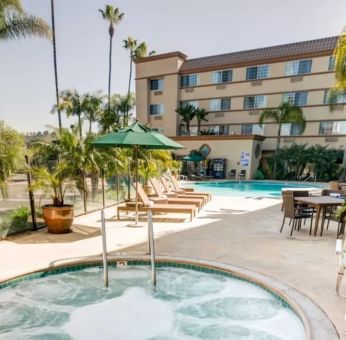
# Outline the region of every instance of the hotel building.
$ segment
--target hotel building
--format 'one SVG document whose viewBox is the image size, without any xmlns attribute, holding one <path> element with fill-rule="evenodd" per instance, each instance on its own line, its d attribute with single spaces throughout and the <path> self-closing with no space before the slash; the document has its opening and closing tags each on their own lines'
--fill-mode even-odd
<svg viewBox="0 0 346 340">
<path fill-rule="evenodd" d="M 137 117 L 142 123 L 147 123 L 166 135 L 182 141 L 202 140 L 211 140 L 210 135 L 197 136 L 197 123 L 195 119 L 191 122 L 191 136 L 186 138 L 186 131 L 181 127 L 179 115 L 175 111 L 178 107 L 189 104 L 206 109 L 209 113 L 207 117 L 208 122 L 202 122 L 202 132 L 218 135 L 213 139 L 226 141 L 247 139 L 260 141 L 262 155 L 271 154 L 275 147 L 278 125 L 268 120 L 261 128 L 258 123 L 260 113 L 263 108 L 277 108 L 282 101 L 289 101 L 301 107 L 307 122 L 306 128 L 303 132 L 295 124 L 284 124 L 281 129 L 282 146 L 298 143 L 327 145 L 334 148 L 341 148 L 346 142 L 346 113 L 345 109 L 346 95 L 337 98 L 337 104 L 332 110 L 328 103 L 328 91 L 335 83 L 333 53 L 338 37 L 329 37 L 320 39 L 211 56 L 189 59 L 181 51 L 151 56 L 136 61 L 136 105 Z"/>
</svg>

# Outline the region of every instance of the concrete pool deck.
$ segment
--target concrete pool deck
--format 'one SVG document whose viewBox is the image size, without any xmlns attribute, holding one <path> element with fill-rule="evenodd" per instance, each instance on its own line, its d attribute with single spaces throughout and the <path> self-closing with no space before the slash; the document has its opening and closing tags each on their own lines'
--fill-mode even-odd
<svg viewBox="0 0 346 340">
<path fill-rule="evenodd" d="M 214 197 L 194 221 L 180 223 L 186 215 L 163 215 L 155 218 L 156 251 L 158 255 L 198 259 L 238 266 L 271 277 L 297 289 L 315 302 L 325 311 L 337 327 L 339 334 L 343 334 L 346 329 L 344 318 L 346 310 L 346 299 L 336 296 L 335 285 L 338 268 L 338 260 L 335 254 L 335 241 L 336 227 L 334 223 L 322 237 L 308 237 L 308 227 L 294 233 L 293 238 L 289 238 L 288 223 L 280 235 L 279 231 L 282 219 L 280 208 L 280 200 L 273 199 L 236 198 L 226 197 Z M 100 213 L 93 213 L 76 219 L 73 233 L 62 235 L 52 235 L 42 231 L 19 236 L 0 242 L 0 281 L 16 276 L 58 264 L 65 260 L 101 254 Z M 124 220 L 119 222 L 114 219 L 115 208 L 106 209 L 107 222 L 108 252 L 139 254 L 145 253 L 147 249 L 147 228 L 130 228 L 126 226 L 130 221 Z"/>
</svg>

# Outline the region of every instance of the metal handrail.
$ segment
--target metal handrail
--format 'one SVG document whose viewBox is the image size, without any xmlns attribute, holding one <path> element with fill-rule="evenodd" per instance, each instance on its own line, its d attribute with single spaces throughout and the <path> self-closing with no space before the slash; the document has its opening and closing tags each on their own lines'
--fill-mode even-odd
<svg viewBox="0 0 346 340">
<path fill-rule="evenodd" d="M 315 175 L 311 175 L 307 177 L 303 182 L 304 183 L 310 180 L 311 179 L 315 180 Z"/>
<path fill-rule="evenodd" d="M 151 275 L 152 283 L 155 288 L 156 285 L 156 274 L 155 255 L 154 236 L 153 229 L 153 225 L 152 214 L 151 209 L 148 209 L 148 228 L 149 244 L 149 248 L 151 264 Z"/>
<path fill-rule="evenodd" d="M 105 287 L 108 287 L 108 270 L 107 253 L 106 234 L 105 215 L 103 208 L 101 211 L 101 224 L 102 244 L 102 248 L 103 268 L 103 278 Z"/>
</svg>

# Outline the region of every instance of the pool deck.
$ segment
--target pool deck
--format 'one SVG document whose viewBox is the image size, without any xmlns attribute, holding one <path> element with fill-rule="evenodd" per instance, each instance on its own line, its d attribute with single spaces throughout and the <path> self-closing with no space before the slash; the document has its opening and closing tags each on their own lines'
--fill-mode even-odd
<svg viewBox="0 0 346 340">
<path fill-rule="evenodd" d="M 184 221 L 184 215 L 162 215 L 154 218 L 155 237 L 157 238 L 156 251 L 158 255 L 191 258 L 197 260 L 205 260 L 240 267 L 280 281 L 298 290 L 319 305 L 328 314 L 341 335 L 346 331 L 345 313 L 346 309 L 346 299 L 336 296 L 335 285 L 338 268 L 338 259 L 335 253 L 336 224 L 332 223 L 329 230 L 325 232 L 322 238 L 308 236 L 308 227 L 294 233 L 293 238 L 289 238 L 288 223 L 280 235 L 279 231 L 282 219 L 279 199 L 258 199 L 249 197 L 237 198 L 215 196 L 212 202 L 208 204 L 193 222 Z M 49 267 L 82 257 L 101 254 L 100 213 L 93 213 L 76 218 L 73 233 L 62 235 L 52 235 L 42 231 L 22 235 L 0 242 L 0 281 L 37 270 Z M 127 228 L 128 220 L 115 221 L 115 208 L 108 208 L 106 212 L 107 220 L 108 252 L 132 254 L 144 254 L 147 250 L 147 228 Z M 141 223 L 145 225 L 144 219 Z"/>
</svg>

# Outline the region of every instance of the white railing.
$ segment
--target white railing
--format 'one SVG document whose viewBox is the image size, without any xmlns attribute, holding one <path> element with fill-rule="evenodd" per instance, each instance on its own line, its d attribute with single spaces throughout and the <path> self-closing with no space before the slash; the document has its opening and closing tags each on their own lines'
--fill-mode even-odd
<svg viewBox="0 0 346 340">
<path fill-rule="evenodd" d="M 101 224 L 102 244 L 102 248 L 103 268 L 103 278 L 105 287 L 108 287 L 108 271 L 107 252 L 106 234 L 105 215 L 103 208 L 101 211 Z"/>
<path fill-rule="evenodd" d="M 155 255 L 154 235 L 153 229 L 153 225 L 152 214 L 151 209 L 148 209 L 148 226 L 149 246 L 149 250 L 151 265 L 151 275 L 152 283 L 155 288 L 156 285 L 156 274 Z"/>
</svg>

